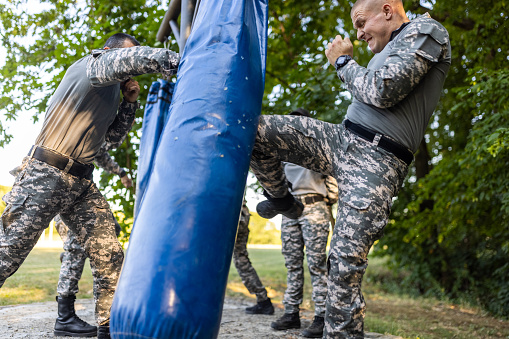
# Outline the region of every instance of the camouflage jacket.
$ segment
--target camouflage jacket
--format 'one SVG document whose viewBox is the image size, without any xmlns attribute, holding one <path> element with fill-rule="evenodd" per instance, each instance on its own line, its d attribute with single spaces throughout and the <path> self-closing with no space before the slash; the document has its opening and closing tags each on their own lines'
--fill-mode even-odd
<svg viewBox="0 0 509 339">
<path fill-rule="evenodd" d="M 384 108 L 393 106 L 401 101 L 414 89 L 433 66 L 433 64 L 447 57 L 450 50 L 448 33 L 444 27 L 434 20 L 426 13 L 411 21 L 410 25 L 397 37 L 396 41 L 391 41 L 393 48 L 390 55 L 385 61 L 383 66 L 375 70 L 360 66 L 356 61 L 351 60 L 337 71 L 338 76 L 355 98 L 361 102 L 378 107 Z"/>
<path fill-rule="evenodd" d="M 331 176 L 327 176 L 325 179 L 325 186 L 327 191 L 326 202 L 327 204 L 331 205 L 337 202 L 338 200 L 338 187 L 337 182 L 335 178 Z"/>
<path fill-rule="evenodd" d="M 146 46 L 137 46 L 128 48 L 100 49 L 92 51 L 92 58 L 88 59 L 87 70 L 87 75 L 93 86 L 101 87 L 110 85 L 125 81 L 134 76 L 149 73 L 160 73 L 164 76 L 170 76 L 176 73 L 179 62 L 179 54 L 167 49 L 161 48 L 153 48 Z"/>
</svg>

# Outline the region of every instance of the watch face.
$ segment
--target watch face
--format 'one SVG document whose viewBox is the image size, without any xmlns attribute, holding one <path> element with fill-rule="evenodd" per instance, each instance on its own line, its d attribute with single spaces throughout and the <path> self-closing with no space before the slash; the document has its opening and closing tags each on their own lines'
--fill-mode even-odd
<svg viewBox="0 0 509 339">
<path fill-rule="evenodd" d="M 345 55 L 339 56 L 336 62 L 336 67 L 341 67 L 345 65 L 350 60 L 349 56 Z"/>
</svg>

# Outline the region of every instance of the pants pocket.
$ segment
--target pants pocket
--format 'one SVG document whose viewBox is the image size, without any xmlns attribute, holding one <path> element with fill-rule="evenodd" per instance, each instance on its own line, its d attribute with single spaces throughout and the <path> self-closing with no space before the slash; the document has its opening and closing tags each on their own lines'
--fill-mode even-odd
<svg viewBox="0 0 509 339">
<path fill-rule="evenodd" d="M 24 207 L 25 202 L 29 196 L 25 195 L 19 195 L 15 194 L 11 191 L 6 194 L 2 199 L 7 205 L 1 216 L 2 228 L 4 233 L 10 225 L 21 213 Z"/>
</svg>

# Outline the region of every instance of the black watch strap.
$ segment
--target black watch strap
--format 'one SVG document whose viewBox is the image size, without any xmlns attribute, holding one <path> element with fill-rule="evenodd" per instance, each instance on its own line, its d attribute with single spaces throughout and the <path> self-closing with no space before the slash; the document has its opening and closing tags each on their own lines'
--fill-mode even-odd
<svg viewBox="0 0 509 339">
<path fill-rule="evenodd" d="M 346 65 L 352 58 L 350 55 L 341 55 L 336 59 L 335 64 L 336 71 L 340 69 L 342 67 Z"/>
</svg>

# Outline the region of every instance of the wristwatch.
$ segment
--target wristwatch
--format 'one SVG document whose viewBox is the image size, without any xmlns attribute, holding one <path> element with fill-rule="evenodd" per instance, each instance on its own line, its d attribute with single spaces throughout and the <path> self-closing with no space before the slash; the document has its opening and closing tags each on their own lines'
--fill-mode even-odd
<svg viewBox="0 0 509 339">
<path fill-rule="evenodd" d="M 335 67 L 336 71 L 337 71 L 342 67 L 346 65 L 352 58 L 350 55 L 342 55 L 338 57 L 335 62 Z"/>
</svg>

